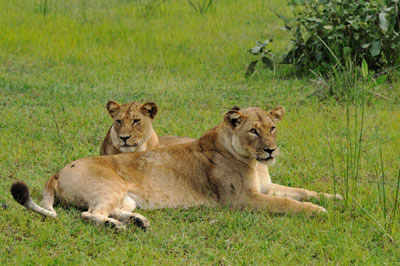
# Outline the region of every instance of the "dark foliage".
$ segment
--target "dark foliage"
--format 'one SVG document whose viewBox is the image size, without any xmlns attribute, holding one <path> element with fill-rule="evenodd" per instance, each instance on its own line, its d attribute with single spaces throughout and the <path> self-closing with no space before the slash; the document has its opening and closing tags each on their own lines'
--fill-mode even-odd
<svg viewBox="0 0 400 266">
<path fill-rule="evenodd" d="M 379 70 L 394 65 L 399 62 L 400 48 L 400 31 L 399 4 L 397 0 L 375 1 L 329 0 L 292 0 L 288 3 L 294 8 L 294 18 L 289 19 L 277 14 L 285 23 L 285 29 L 290 30 L 293 36 L 291 50 L 283 57 L 283 63 L 292 64 L 300 71 L 314 70 L 323 73 L 329 71 L 332 66 L 345 63 L 349 57 L 359 67 L 364 58 L 371 70 Z"/>
</svg>

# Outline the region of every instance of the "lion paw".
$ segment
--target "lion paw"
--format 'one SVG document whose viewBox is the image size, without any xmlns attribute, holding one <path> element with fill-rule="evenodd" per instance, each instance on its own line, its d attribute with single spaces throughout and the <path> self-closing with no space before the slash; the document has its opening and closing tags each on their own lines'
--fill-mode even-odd
<svg viewBox="0 0 400 266">
<path fill-rule="evenodd" d="M 338 200 L 342 200 L 343 198 L 341 195 L 337 194 L 333 196 L 335 197 L 334 198 Z"/>
<path fill-rule="evenodd" d="M 344 198 L 340 195 L 338 194 L 332 195 L 334 194 L 330 194 L 324 193 L 323 196 L 328 199 L 334 199 L 341 200 Z"/>
<path fill-rule="evenodd" d="M 309 202 L 304 202 L 304 209 L 308 214 L 312 214 L 316 213 L 320 214 L 327 213 L 327 210 L 324 208 L 320 206 L 313 204 Z"/>
<path fill-rule="evenodd" d="M 115 229 L 120 230 L 125 230 L 126 228 L 122 223 L 118 223 L 111 221 L 105 221 L 104 224 L 104 226 Z"/>
<path fill-rule="evenodd" d="M 134 214 L 131 218 L 131 222 L 136 226 L 140 228 L 145 231 L 146 231 L 149 226 L 150 226 L 150 222 L 143 216 L 139 214 L 135 213 Z"/>
</svg>

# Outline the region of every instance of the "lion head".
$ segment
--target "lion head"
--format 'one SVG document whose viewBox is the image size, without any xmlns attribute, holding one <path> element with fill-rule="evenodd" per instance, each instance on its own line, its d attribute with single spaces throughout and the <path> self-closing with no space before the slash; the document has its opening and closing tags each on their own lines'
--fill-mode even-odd
<svg viewBox="0 0 400 266">
<path fill-rule="evenodd" d="M 135 102 L 128 103 L 121 105 L 113 101 L 109 101 L 106 106 L 107 109 L 110 115 L 113 119 L 113 124 L 110 130 L 112 143 L 115 148 L 122 152 L 132 152 L 137 151 L 137 149 L 151 137 L 154 131 L 152 124 L 158 110 L 157 105 L 151 101 L 143 104 Z"/>
<path fill-rule="evenodd" d="M 251 107 L 244 109 L 236 107 L 225 113 L 224 121 L 231 132 L 231 146 L 238 155 L 248 158 L 253 158 L 262 163 L 271 164 L 275 162 L 275 159 L 279 152 L 279 149 L 277 143 L 277 132 L 276 125 L 284 116 L 284 107 L 278 107 L 272 110 L 268 111 L 259 108 Z"/>
</svg>

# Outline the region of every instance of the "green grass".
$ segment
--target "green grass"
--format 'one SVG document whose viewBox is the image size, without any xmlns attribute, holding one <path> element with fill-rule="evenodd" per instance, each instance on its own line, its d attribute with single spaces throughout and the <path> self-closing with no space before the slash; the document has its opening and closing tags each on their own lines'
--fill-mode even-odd
<svg viewBox="0 0 400 266">
<path fill-rule="evenodd" d="M 314 201 L 329 209 L 327 217 L 277 216 L 248 210 L 240 211 L 224 208 L 169 209 L 153 211 L 139 211 L 151 221 L 151 229 L 146 233 L 132 228 L 123 234 L 85 223 L 76 209 L 55 206 L 59 217 L 55 220 L 43 218 L 22 208 L 10 196 L 9 187 L 18 177 L 31 187 L 33 198 L 40 202 L 43 186 L 48 177 L 71 160 L 99 154 L 100 145 L 111 121 L 105 109 L 106 102 L 111 99 L 119 101 L 155 101 L 160 108 L 154 127 L 159 135 L 171 134 L 198 138 L 208 129 L 221 122 L 225 111 L 233 105 L 271 108 L 277 105 L 285 105 L 287 114 L 278 127 L 281 154 L 276 165 L 270 168 L 273 182 L 332 193 L 333 187 L 330 153 L 338 160 L 346 135 L 345 106 L 328 100 L 323 102 L 309 96 L 319 87 L 305 78 L 288 75 L 289 67 L 279 67 L 276 78 L 271 72 L 258 70 L 249 81 L 244 78 L 245 67 L 253 58 L 245 50 L 253 46 L 255 40 L 274 39 L 271 47 L 277 55 L 287 49 L 289 37 L 279 29 L 282 25 L 269 9 L 288 14 L 288 9 L 282 1 L 265 1 L 225 0 L 215 1 L 206 14 L 200 15 L 185 1 L 131 1 L 125 0 L 101 1 L 8 1 L 0 0 L 0 204 L 0 264 L 122 264 L 222 264 L 226 265 L 245 264 L 400 264 L 400 228 L 397 215 L 391 234 L 394 244 L 375 223 L 384 224 L 384 215 L 379 201 L 380 157 L 375 127 L 379 131 L 384 167 L 388 209 L 393 203 L 399 166 L 400 142 L 399 83 L 386 84 L 377 89 L 392 100 L 386 101 L 367 94 L 363 138 L 356 200 L 363 207 L 324 200 Z M 53 116 L 53 111 L 59 128 L 58 133 Z M 44 15 L 43 4 L 48 4 Z"/>
</svg>

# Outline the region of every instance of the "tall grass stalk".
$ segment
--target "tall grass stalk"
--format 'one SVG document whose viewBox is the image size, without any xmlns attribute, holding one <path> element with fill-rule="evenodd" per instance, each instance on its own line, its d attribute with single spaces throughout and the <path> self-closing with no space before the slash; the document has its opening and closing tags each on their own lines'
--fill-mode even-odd
<svg viewBox="0 0 400 266">
<path fill-rule="evenodd" d="M 59 128 L 55 114 L 52 106 L 50 106 L 50 107 L 52 114 L 54 122 L 56 127 L 57 133 L 59 140 L 60 143 L 63 149 L 65 148 L 65 146 L 63 140 L 62 140 Z"/>
<path fill-rule="evenodd" d="M 385 176 L 383 160 L 381 144 L 381 142 L 378 130 L 376 129 L 377 138 L 378 142 L 379 151 L 380 159 L 380 166 L 381 170 L 380 181 L 378 178 L 378 189 L 381 193 L 378 194 L 381 195 L 381 200 L 383 212 L 384 222 L 385 228 L 387 228 L 387 216 L 386 199 L 385 180 Z M 379 181 L 381 182 L 381 186 L 379 186 Z"/>
<path fill-rule="evenodd" d="M 374 216 L 366 209 L 354 198 L 353 199 L 353 200 L 368 216 L 374 221 L 377 226 L 382 232 L 384 235 L 388 236 L 391 241 L 394 242 L 394 240 L 393 236 L 391 236 L 386 227 L 382 226 Z"/>
<path fill-rule="evenodd" d="M 50 0 L 41 0 L 40 3 L 40 8 L 39 6 L 40 11 L 44 17 L 45 16 L 46 16 L 48 12 L 50 3 Z"/>
<path fill-rule="evenodd" d="M 344 195 L 345 205 L 348 206 L 350 197 L 350 192 L 355 196 L 357 189 L 361 157 L 363 131 L 364 127 L 364 116 L 365 98 L 364 91 L 359 87 L 365 83 L 368 84 L 369 80 L 368 67 L 363 65 L 361 72 L 358 67 L 357 69 L 349 56 L 344 66 L 338 62 L 337 67 L 333 67 L 329 77 L 332 84 L 333 90 L 337 93 L 344 95 L 345 115 L 345 141 L 339 140 L 342 173 L 341 184 L 343 184 L 342 191 Z M 330 148 L 330 157 L 333 171 L 335 172 L 334 157 Z M 336 176 L 334 172 L 334 189 L 336 190 L 337 183 Z M 359 81 L 362 75 L 365 81 L 361 84 Z M 328 144 L 330 145 L 330 140 Z"/>
<path fill-rule="evenodd" d="M 327 136 L 328 146 L 331 163 L 331 166 L 333 174 L 333 183 L 334 193 L 336 196 L 337 192 L 337 179 L 335 167 L 333 155 L 333 153 L 331 149 L 331 142 L 329 136 Z"/>
<path fill-rule="evenodd" d="M 395 195 L 395 199 L 393 205 L 393 209 L 388 226 L 388 229 L 386 229 L 390 232 L 392 232 L 393 228 L 394 221 L 396 220 L 396 216 L 398 212 L 399 204 L 399 199 L 400 181 L 400 167 L 399 170 L 398 175 L 396 188 Z"/>
<path fill-rule="evenodd" d="M 383 213 L 384 225 L 385 230 L 389 233 L 391 233 L 393 229 L 394 223 L 398 211 L 399 201 L 400 179 L 400 168 L 398 174 L 396 187 L 394 193 L 394 199 L 391 213 L 390 211 L 388 202 L 389 198 L 386 189 L 386 178 L 384 168 L 384 164 L 381 144 L 381 140 L 378 129 L 376 129 L 377 138 L 380 158 L 380 171 L 381 169 L 380 178 L 377 182 L 378 186 L 378 190 L 379 202 L 381 204 L 381 208 Z"/>
</svg>

